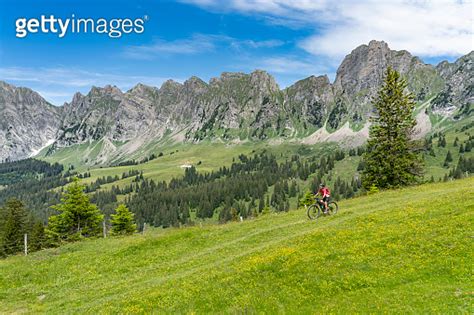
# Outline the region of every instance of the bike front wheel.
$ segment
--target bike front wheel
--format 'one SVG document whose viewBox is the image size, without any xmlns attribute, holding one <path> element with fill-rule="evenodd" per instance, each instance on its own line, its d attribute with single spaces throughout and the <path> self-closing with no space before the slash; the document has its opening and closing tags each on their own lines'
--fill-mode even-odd
<svg viewBox="0 0 474 315">
<path fill-rule="evenodd" d="M 328 205 L 328 212 L 332 215 L 336 214 L 338 211 L 338 206 L 336 202 L 329 202 Z"/>
<path fill-rule="evenodd" d="M 318 218 L 321 214 L 321 210 L 319 206 L 315 204 L 309 206 L 307 210 L 307 214 L 309 218 L 309 219 L 314 220 Z"/>
</svg>

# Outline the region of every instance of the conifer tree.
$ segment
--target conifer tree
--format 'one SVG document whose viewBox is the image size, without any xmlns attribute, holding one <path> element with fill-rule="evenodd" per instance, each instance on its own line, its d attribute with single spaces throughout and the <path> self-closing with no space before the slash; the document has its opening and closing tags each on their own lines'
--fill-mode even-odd
<svg viewBox="0 0 474 315">
<path fill-rule="evenodd" d="M 453 159 L 450 151 L 448 151 L 443 165 L 446 167 L 450 165 L 448 164 L 453 161 Z"/>
<path fill-rule="evenodd" d="M 374 103 L 377 114 L 372 120 L 366 154 L 364 156 L 365 168 L 363 172 L 363 186 L 368 190 L 374 185 L 379 188 L 399 187 L 416 183 L 422 171 L 421 162 L 415 151 L 415 144 L 410 138 L 416 122 L 412 115 L 415 105 L 413 94 L 404 92 L 408 84 L 400 76 L 398 72 L 389 67 L 383 84 Z"/>
<path fill-rule="evenodd" d="M 471 152 L 472 148 L 472 144 L 470 140 L 468 142 L 467 140 L 464 150 L 464 152 Z"/>
<path fill-rule="evenodd" d="M 57 239 L 73 239 L 79 236 L 93 236 L 99 234 L 101 230 L 101 225 L 103 217 L 96 205 L 91 203 L 88 196 L 84 192 L 84 186 L 79 183 L 79 179 L 75 178 L 69 187 L 68 186 L 60 204 L 51 207 L 59 212 L 59 214 L 51 216 L 49 219 L 47 231 L 48 236 Z"/>
<path fill-rule="evenodd" d="M 114 235 L 129 234 L 133 234 L 136 230 L 137 226 L 134 222 L 134 215 L 124 204 L 120 204 L 116 209 L 114 214 L 112 214 L 111 218 L 112 228 L 112 232 Z"/>
<path fill-rule="evenodd" d="M 37 251 L 43 248 L 44 247 L 45 237 L 45 231 L 44 226 L 42 222 L 35 222 L 31 228 L 31 232 L 29 236 L 29 244 L 28 246 L 30 251 Z"/>
<path fill-rule="evenodd" d="M 295 197 L 297 193 L 297 185 L 295 181 L 292 181 L 289 192 L 289 197 Z"/>
<path fill-rule="evenodd" d="M 4 218 L 0 245 L 1 245 L 0 251 L 2 255 L 7 255 L 14 254 L 23 250 L 23 238 L 28 229 L 27 224 L 28 224 L 27 215 L 24 205 L 20 200 L 13 198 L 7 201 L 2 212 L 5 217 Z"/>
<path fill-rule="evenodd" d="M 261 197 L 259 199 L 258 211 L 261 212 L 262 212 L 263 208 L 264 210 L 265 204 L 264 197 L 262 194 Z"/>
<path fill-rule="evenodd" d="M 310 190 L 306 191 L 304 195 L 299 199 L 299 205 L 300 207 L 309 206 L 315 203 L 315 199 L 314 195 Z"/>
</svg>

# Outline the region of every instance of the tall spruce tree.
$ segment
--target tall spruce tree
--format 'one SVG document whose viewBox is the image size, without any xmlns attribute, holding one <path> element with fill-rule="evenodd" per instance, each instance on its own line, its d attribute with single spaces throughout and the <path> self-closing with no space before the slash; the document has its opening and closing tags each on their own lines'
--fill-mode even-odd
<svg viewBox="0 0 474 315">
<path fill-rule="evenodd" d="M 415 151 L 416 147 L 415 142 L 410 137 L 416 124 L 413 114 L 415 106 L 413 95 L 405 92 L 407 85 L 406 81 L 400 77 L 398 72 L 389 67 L 383 84 L 373 104 L 376 110 L 376 116 L 372 118 L 367 150 L 363 157 L 365 164 L 365 168 L 363 172 L 363 185 L 368 191 L 373 185 L 382 189 L 409 185 L 417 182 L 422 172 L 422 161 Z"/>
<path fill-rule="evenodd" d="M 79 183 L 79 179 L 75 178 L 72 184 L 68 186 L 60 204 L 51 207 L 59 212 L 59 215 L 54 215 L 49 218 L 48 227 L 46 232 L 48 236 L 57 240 L 64 239 L 75 239 L 80 236 L 91 236 L 98 235 L 101 230 L 101 224 L 103 217 L 96 205 L 91 203 L 88 196 L 84 192 L 84 186 Z"/>
</svg>

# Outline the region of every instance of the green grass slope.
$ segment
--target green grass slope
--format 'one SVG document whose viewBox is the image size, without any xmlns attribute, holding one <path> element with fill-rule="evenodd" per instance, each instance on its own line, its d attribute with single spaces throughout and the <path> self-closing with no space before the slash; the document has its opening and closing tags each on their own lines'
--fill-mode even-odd
<svg viewBox="0 0 474 315">
<path fill-rule="evenodd" d="M 474 177 L 463 180 L 426 185 L 343 201 L 338 214 L 315 222 L 307 219 L 303 210 L 296 210 L 286 213 L 265 215 L 253 220 L 222 225 L 150 231 L 144 235 L 91 240 L 39 252 L 26 257 L 16 255 L 0 262 L 0 313 L 96 314 L 101 313 L 293 313 L 297 314 L 314 313 L 473 313 L 473 296 L 472 267 L 473 257 L 472 234 L 474 207 Z"/>
</svg>

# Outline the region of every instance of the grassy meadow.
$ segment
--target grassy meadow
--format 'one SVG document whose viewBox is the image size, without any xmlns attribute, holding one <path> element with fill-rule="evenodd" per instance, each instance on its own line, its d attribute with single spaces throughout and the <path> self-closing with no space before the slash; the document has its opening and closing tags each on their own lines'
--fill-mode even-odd
<svg viewBox="0 0 474 315">
<path fill-rule="evenodd" d="M 282 313 L 299 314 L 322 313 L 398 313 L 473 314 L 474 285 L 472 281 L 474 204 L 474 177 L 462 180 L 411 187 L 342 201 L 337 215 L 310 222 L 302 209 L 264 215 L 252 220 L 221 225 L 168 229 L 151 229 L 143 235 L 89 240 L 39 252 L 26 256 L 14 256 L 0 261 L 0 313 L 95 314 L 123 313 L 132 314 L 157 313 Z"/>
</svg>

